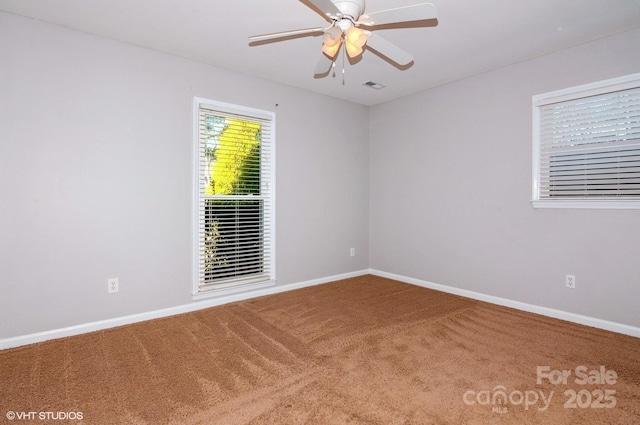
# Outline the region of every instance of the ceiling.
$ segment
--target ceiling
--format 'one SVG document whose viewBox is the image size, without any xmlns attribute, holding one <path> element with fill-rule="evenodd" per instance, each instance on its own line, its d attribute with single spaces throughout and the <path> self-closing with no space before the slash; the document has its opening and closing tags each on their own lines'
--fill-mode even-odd
<svg viewBox="0 0 640 425">
<path fill-rule="evenodd" d="M 33 18 L 81 31 L 172 54 L 212 65 L 366 105 L 373 105 L 535 57 L 640 27 L 640 0 L 428 0 L 438 9 L 438 20 L 428 26 L 378 30 L 377 34 L 414 55 L 414 64 L 403 71 L 369 50 L 365 50 L 359 62 L 344 64 L 344 79 L 342 72 L 342 59 L 337 60 L 336 77 L 314 78 L 314 69 L 319 58 L 322 42 L 322 36 L 309 36 L 249 47 L 248 36 L 288 30 L 327 26 L 327 21 L 304 0 L 0 0 L 0 10 Z M 366 11 L 371 12 L 419 3 L 424 0 L 366 0 Z M 362 85 L 366 80 L 385 85 L 384 89 L 376 90 Z"/>
</svg>

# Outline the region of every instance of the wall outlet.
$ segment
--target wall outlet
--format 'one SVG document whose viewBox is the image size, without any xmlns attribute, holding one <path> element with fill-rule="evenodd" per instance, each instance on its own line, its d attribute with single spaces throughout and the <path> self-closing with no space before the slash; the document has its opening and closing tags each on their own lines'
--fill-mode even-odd
<svg viewBox="0 0 640 425">
<path fill-rule="evenodd" d="M 350 251 L 350 256 L 353 257 L 355 256 L 355 248 L 351 248 Z"/>
<path fill-rule="evenodd" d="M 119 292 L 119 279 L 117 278 L 109 278 L 108 281 L 108 293 L 115 293 Z"/>
<path fill-rule="evenodd" d="M 575 289 L 576 279 L 574 275 L 566 275 L 566 287 L 568 288 Z"/>
</svg>

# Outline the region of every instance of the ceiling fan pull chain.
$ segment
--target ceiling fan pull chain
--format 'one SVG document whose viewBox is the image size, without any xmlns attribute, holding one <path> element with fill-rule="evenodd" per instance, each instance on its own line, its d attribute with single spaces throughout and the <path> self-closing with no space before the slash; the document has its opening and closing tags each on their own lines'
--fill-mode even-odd
<svg viewBox="0 0 640 425">
<path fill-rule="evenodd" d="M 344 48 L 345 43 L 343 43 L 343 47 L 342 62 L 342 84 L 344 87 L 345 83 L 345 59 L 346 53 L 345 46 Z"/>
</svg>

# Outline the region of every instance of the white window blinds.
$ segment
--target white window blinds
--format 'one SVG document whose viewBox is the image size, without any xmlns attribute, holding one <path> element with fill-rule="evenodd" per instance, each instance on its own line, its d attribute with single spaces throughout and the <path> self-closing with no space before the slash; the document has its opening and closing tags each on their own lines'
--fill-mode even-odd
<svg viewBox="0 0 640 425">
<path fill-rule="evenodd" d="M 274 267 L 273 162 L 274 117 L 273 113 L 206 101 L 199 101 L 197 105 L 197 152 L 197 243 L 197 292 L 245 284 L 272 280 Z"/>
<path fill-rule="evenodd" d="M 538 140 L 534 140 L 536 162 L 534 166 L 537 180 L 534 184 L 534 200 L 587 201 L 640 201 L 640 89 L 638 80 L 637 84 L 626 84 L 610 89 L 590 90 L 572 95 L 543 100 L 538 100 L 534 117 Z"/>
</svg>

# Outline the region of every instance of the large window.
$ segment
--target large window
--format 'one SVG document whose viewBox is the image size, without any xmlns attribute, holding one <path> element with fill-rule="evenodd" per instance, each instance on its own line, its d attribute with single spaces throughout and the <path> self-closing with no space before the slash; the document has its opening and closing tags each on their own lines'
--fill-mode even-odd
<svg viewBox="0 0 640 425">
<path fill-rule="evenodd" d="M 275 118 L 273 113 L 195 98 L 196 129 L 196 186 L 195 271 L 194 295 L 208 294 L 218 290 L 231 290 L 241 285 L 243 289 L 249 285 L 257 287 L 274 283 L 274 178 L 273 158 Z"/>
<path fill-rule="evenodd" d="M 606 208 L 640 208 L 640 73 L 629 76 L 545 94 L 533 97 L 534 150 L 533 173 L 533 207 Z"/>
</svg>

